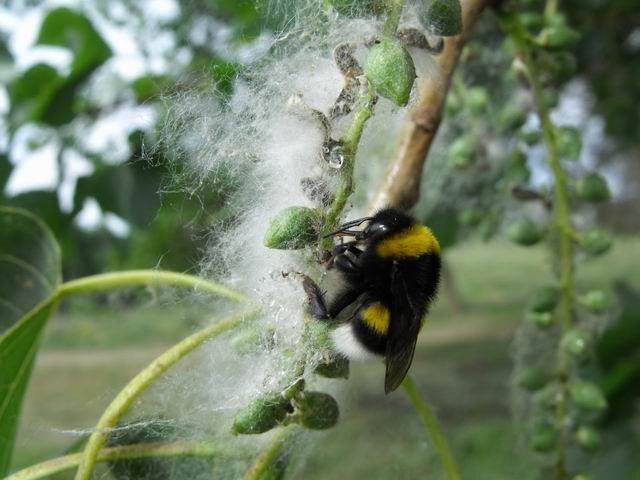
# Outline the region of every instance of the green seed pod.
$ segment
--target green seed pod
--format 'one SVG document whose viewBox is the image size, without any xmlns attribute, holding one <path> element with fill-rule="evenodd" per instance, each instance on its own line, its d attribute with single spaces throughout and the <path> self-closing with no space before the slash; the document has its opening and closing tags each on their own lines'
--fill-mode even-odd
<svg viewBox="0 0 640 480">
<path fill-rule="evenodd" d="M 272 429 L 282 422 L 290 409 L 289 402 L 279 394 L 272 394 L 253 400 L 236 414 L 232 427 L 233 434 L 256 434 L 263 433 Z"/>
<path fill-rule="evenodd" d="M 423 0 L 424 7 L 421 11 L 419 16 L 421 21 L 424 26 L 431 34 L 439 36 L 453 36 L 462 33 L 462 12 L 459 0 Z"/>
<path fill-rule="evenodd" d="M 539 390 L 549 382 L 551 376 L 545 370 L 535 367 L 523 369 L 514 380 L 515 385 L 525 390 L 532 392 Z"/>
<path fill-rule="evenodd" d="M 547 329 L 554 324 L 554 318 L 552 314 L 548 312 L 539 313 L 535 312 L 527 312 L 527 320 L 535 324 L 538 328 L 543 329 Z"/>
<path fill-rule="evenodd" d="M 321 363 L 315 368 L 315 373 L 326 378 L 339 378 L 348 379 L 349 377 L 350 369 L 349 360 L 345 357 L 339 356 L 329 362 Z"/>
<path fill-rule="evenodd" d="M 580 34 L 576 31 L 567 25 L 565 18 L 561 15 L 556 14 L 550 21 L 548 26 L 544 28 L 536 38 L 536 44 L 544 48 L 555 49 L 562 49 L 576 42 L 580 39 Z"/>
<path fill-rule="evenodd" d="M 611 308 L 613 301 L 611 295 L 607 292 L 603 290 L 591 290 L 581 297 L 581 302 L 586 308 L 595 313 L 601 313 L 605 312 Z"/>
<path fill-rule="evenodd" d="M 599 447 L 601 442 L 601 438 L 599 433 L 593 426 L 583 425 L 578 428 L 575 435 L 576 441 L 580 446 L 586 450 L 595 450 Z"/>
<path fill-rule="evenodd" d="M 496 119 L 496 127 L 503 132 L 514 130 L 522 126 L 526 119 L 526 112 L 521 108 L 513 104 L 509 103 L 500 110 Z"/>
<path fill-rule="evenodd" d="M 556 130 L 556 134 L 558 145 L 558 151 L 561 157 L 570 160 L 579 160 L 582 144 L 581 135 L 578 129 L 570 127 L 563 127 Z"/>
<path fill-rule="evenodd" d="M 556 432 L 552 425 L 546 424 L 541 424 L 535 428 L 530 440 L 530 445 L 533 450 L 540 453 L 549 452 L 555 446 L 556 438 Z"/>
<path fill-rule="evenodd" d="M 558 403 L 561 397 L 561 393 L 556 383 L 551 383 L 553 384 L 548 384 L 534 394 L 533 399 L 535 403 L 543 407 L 550 408 L 554 408 Z"/>
<path fill-rule="evenodd" d="M 583 381 L 578 381 L 569 385 L 569 391 L 574 404 L 581 409 L 592 411 L 599 411 L 604 410 L 607 406 L 607 401 L 599 387 L 591 382 Z"/>
<path fill-rule="evenodd" d="M 458 168 L 465 168 L 470 166 L 475 160 L 475 153 L 477 149 L 477 145 L 476 138 L 472 135 L 463 135 L 454 140 L 450 146 L 448 153 L 449 164 L 453 167 Z"/>
<path fill-rule="evenodd" d="M 540 230 L 534 222 L 527 218 L 521 218 L 512 223 L 507 229 L 507 236 L 510 240 L 519 245 L 528 246 L 534 245 L 540 241 L 542 237 Z"/>
<path fill-rule="evenodd" d="M 305 207 L 294 206 L 282 210 L 275 218 L 271 219 L 270 224 L 264 238 L 264 244 L 267 248 L 288 250 L 295 249 L 300 249 L 317 241 L 319 235 L 318 231 L 321 224 L 321 214 L 319 210 Z"/>
<path fill-rule="evenodd" d="M 577 187 L 577 194 L 583 199 L 590 202 L 601 202 L 608 201 L 611 196 L 607 181 L 599 174 L 594 172 L 586 175 L 582 178 L 580 180 Z"/>
<path fill-rule="evenodd" d="M 331 395 L 321 392 L 305 392 L 296 402 L 296 406 L 299 412 L 299 423 L 310 430 L 324 430 L 332 427 L 337 423 L 339 416 L 339 408 L 337 402 Z"/>
<path fill-rule="evenodd" d="M 587 355 L 592 344 L 593 340 L 592 336 L 590 332 L 578 327 L 576 327 L 564 334 L 561 340 L 561 345 L 564 351 L 565 351 L 575 358 L 580 359 L 584 359 Z"/>
<path fill-rule="evenodd" d="M 399 106 L 403 106 L 407 104 L 416 75 L 413 59 L 405 47 L 396 40 L 385 38 L 371 48 L 368 54 L 363 67 L 367 77 L 375 89 L 376 93 L 391 100 Z"/>
<path fill-rule="evenodd" d="M 610 248 L 612 244 L 612 239 L 608 231 L 602 228 L 592 228 L 583 234 L 581 241 L 581 245 L 586 252 L 594 256 L 597 256 L 606 253 Z"/>
<path fill-rule="evenodd" d="M 550 286 L 546 286 L 539 289 L 535 292 L 533 297 L 529 306 L 529 310 L 537 313 L 552 312 L 556 307 L 560 297 L 560 293 L 558 289 Z"/>
<path fill-rule="evenodd" d="M 487 89 L 483 87 L 473 87 L 468 89 L 466 97 L 466 103 L 469 109 L 475 113 L 479 113 L 483 112 L 487 105 L 489 101 L 489 95 Z"/>
</svg>

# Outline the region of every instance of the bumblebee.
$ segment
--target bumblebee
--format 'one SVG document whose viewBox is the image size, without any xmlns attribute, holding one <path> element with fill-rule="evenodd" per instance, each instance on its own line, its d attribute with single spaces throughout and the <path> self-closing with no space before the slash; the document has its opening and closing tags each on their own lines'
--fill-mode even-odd
<svg viewBox="0 0 640 480">
<path fill-rule="evenodd" d="M 364 359 L 374 356 L 383 356 L 386 364 L 385 391 L 388 395 L 401 384 L 411 365 L 418 335 L 430 306 L 437 294 L 441 268 L 440 245 L 430 229 L 420 224 L 409 215 L 395 208 L 385 208 L 374 215 L 346 223 L 324 237 L 353 237 L 354 240 L 337 245 L 332 252 L 330 263 L 340 272 L 345 284 L 327 304 L 319 287 L 308 276 L 303 279 L 303 286 L 308 297 L 310 313 L 315 317 L 335 324 L 331 337 L 338 352 L 352 359 Z M 339 314 L 351 305 L 355 307 L 346 319 L 339 319 Z M 352 229 L 366 223 L 363 230 Z"/>
</svg>

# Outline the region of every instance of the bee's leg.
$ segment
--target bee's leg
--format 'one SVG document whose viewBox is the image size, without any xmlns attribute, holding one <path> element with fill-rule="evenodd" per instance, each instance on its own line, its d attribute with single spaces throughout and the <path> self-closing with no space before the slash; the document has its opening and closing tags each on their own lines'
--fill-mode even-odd
<svg viewBox="0 0 640 480">
<path fill-rule="evenodd" d="M 303 275 L 303 288 L 309 300 L 309 313 L 314 317 L 320 320 L 328 320 L 331 318 L 324 299 L 324 295 L 320 288 L 310 277 Z"/>
<path fill-rule="evenodd" d="M 362 293 L 362 291 L 358 289 L 348 287 L 338 293 L 329 306 L 328 311 L 330 318 L 336 318 L 340 312 L 357 300 Z"/>
<path fill-rule="evenodd" d="M 333 264 L 338 270 L 346 275 L 349 279 L 354 280 L 359 280 L 361 276 L 361 271 L 359 266 L 356 262 L 356 260 L 345 254 L 341 254 L 336 257 Z"/>
<path fill-rule="evenodd" d="M 359 289 L 347 288 L 338 293 L 336 297 L 327 308 L 324 298 L 324 295 L 320 288 L 312 279 L 305 275 L 303 278 L 303 287 L 309 300 L 309 313 L 317 319 L 326 321 L 335 319 L 340 312 L 355 301 L 362 293 Z"/>
</svg>

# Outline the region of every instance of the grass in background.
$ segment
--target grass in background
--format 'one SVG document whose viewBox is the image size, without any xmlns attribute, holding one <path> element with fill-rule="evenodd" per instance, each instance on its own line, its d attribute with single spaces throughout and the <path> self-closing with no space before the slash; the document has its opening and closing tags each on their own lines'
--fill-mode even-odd
<svg viewBox="0 0 640 480">
<path fill-rule="evenodd" d="M 535 471 L 510 417 L 509 389 L 511 334 L 521 320 L 530 295 L 539 286 L 553 281 L 548 254 L 541 248 L 527 249 L 505 244 L 467 244 L 447 252 L 446 260 L 465 308 L 462 312 L 455 311 L 445 291 L 437 303 L 421 336 L 411 374 L 435 405 L 445 429 L 450 435 L 464 477 L 475 480 L 530 479 Z M 186 335 L 205 317 L 199 311 L 210 312 L 204 307 L 185 302 L 153 303 L 146 299 L 147 306 L 118 307 L 118 301 L 100 305 L 86 301 L 77 301 L 55 318 L 48 329 L 27 396 L 15 458 L 16 469 L 58 454 L 73 442 L 73 438 L 54 429 L 90 428 L 117 391 L 141 368 L 165 348 Z M 416 415 L 402 393 L 385 396 L 383 392 L 383 366 L 374 363 L 353 365 L 349 389 L 351 400 L 344 408 L 338 426 L 324 434 L 310 457 L 294 477 L 315 480 L 364 478 L 371 479 L 393 479 L 440 478 L 439 467 Z M 619 239 L 610 255 L 584 262 L 578 270 L 578 286 L 583 289 L 608 285 L 614 280 L 623 280 L 640 289 L 640 238 Z"/>
</svg>

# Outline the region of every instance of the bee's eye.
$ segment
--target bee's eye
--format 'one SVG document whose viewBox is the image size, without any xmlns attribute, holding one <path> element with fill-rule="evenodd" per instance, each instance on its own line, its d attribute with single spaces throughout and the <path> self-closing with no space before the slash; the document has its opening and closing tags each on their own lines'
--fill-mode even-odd
<svg viewBox="0 0 640 480">
<path fill-rule="evenodd" d="M 387 226 L 382 223 L 371 223 L 363 230 L 361 239 L 367 240 L 382 234 L 387 231 Z"/>
</svg>

